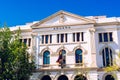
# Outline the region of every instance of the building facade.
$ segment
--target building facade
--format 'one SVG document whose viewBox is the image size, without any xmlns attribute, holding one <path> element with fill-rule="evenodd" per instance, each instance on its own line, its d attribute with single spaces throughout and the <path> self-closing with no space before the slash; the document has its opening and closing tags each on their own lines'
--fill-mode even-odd
<svg viewBox="0 0 120 80">
<path fill-rule="evenodd" d="M 120 73 L 119 71 L 107 72 L 104 71 L 104 68 L 108 66 L 112 66 L 114 61 L 117 57 L 117 56 L 120 51 L 120 18 L 118 17 L 112 17 L 108 18 L 105 16 L 90 16 L 84 17 L 64 11 L 60 11 L 40 21 L 38 21 L 31 23 L 27 23 L 26 25 L 13 27 L 9 28 L 13 31 L 20 27 L 22 31 L 22 34 L 21 32 L 22 37 L 21 41 L 28 45 L 28 50 L 30 54 L 35 61 L 36 65 L 36 70 L 31 77 L 30 80 L 116 80 L 120 80 Z"/>
</svg>

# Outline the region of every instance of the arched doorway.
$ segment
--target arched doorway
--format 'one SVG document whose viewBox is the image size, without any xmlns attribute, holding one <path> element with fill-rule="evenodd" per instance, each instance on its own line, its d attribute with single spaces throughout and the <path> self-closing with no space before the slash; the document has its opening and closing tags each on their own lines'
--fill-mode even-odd
<svg viewBox="0 0 120 80">
<path fill-rule="evenodd" d="M 48 75 L 46 75 L 42 77 L 41 80 L 52 80 L 50 76 Z"/>
<path fill-rule="evenodd" d="M 81 75 L 76 75 L 74 79 L 75 80 L 86 80 L 88 79 L 84 76 L 80 74 Z"/>
<path fill-rule="evenodd" d="M 68 77 L 66 75 L 62 75 L 58 77 L 58 80 L 68 80 Z"/>
<path fill-rule="evenodd" d="M 105 78 L 105 80 L 115 80 L 113 76 L 111 75 L 107 75 Z"/>
</svg>

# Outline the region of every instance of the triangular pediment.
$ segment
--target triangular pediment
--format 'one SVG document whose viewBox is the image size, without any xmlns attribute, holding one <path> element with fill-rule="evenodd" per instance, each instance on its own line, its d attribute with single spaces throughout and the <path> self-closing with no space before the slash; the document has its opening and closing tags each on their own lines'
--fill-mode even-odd
<svg viewBox="0 0 120 80">
<path fill-rule="evenodd" d="M 37 28 L 50 27 L 57 26 L 55 27 L 59 26 L 68 25 L 83 24 L 86 24 L 95 23 L 95 21 L 87 18 L 76 15 L 65 11 L 63 11 L 62 10 L 58 12 L 40 21 L 32 25 L 32 28 Z"/>
</svg>

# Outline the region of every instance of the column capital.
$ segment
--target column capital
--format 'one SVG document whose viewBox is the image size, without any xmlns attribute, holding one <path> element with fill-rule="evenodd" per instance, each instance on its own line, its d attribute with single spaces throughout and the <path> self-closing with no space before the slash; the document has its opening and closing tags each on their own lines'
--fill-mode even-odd
<svg viewBox="0 0 120 80">
<path fill-rule="evenodd" d="M 89 32 L 91 32 L 91 33 L 96 31 L 95 28 L 89 28 Z"/>
<path fill-rule="evenodd" d="M 38 35 L 38 33 L 32 33 L 31 36 L 34 37 Z"/>
</svg>

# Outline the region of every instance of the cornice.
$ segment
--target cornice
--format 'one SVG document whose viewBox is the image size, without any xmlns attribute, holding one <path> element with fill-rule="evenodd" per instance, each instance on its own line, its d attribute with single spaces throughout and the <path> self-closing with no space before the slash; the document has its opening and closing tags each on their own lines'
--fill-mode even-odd
<svg viewBox="0 0 120 80">
<path fill-rule="evenodd" d="M 63 24 L 57 25 L 59 24 L 55 25 L 48 25 L 42 26 L 32 27 L 32 29 L 37 29 L 42 28 L 40 29 L 45 28 L 51 28 L 58 27 L 71 26 L 86 25 L 94 24 L 93 25 L 95 24 L 93 23 L 87 23 L 83 22 L 85 23 L 75 23 Z"/>
<path fill-rule="evenodd" d="M 95 23 L 94 26 L 96 27 L 101 26 L 114 25 L 120 25 L 120 22 L 106 22 L 102 23 Z"/>
<path fill-rule="evenodd" d="M 101 29 L 96 29 L 96 32 L 98 32 L 101 31 L 99 32 L 104 31 L 116 31 L 120 29 L 117 28 L 99 28 Z"/>
<path fill-rule="evenodd" d="M 85 22 L 81 23 L 72 23 L 64 24 L 64 23 L 57 25 L 59 24 L 53 25 L 46 25 L 42 26 L 32 27 L 32 29 L 35 29 L 42 28 L 40 29 L 45 28 L 51 28 L 58 27 L 71 26 L 76 26 L 80 25 L 78 26 L 85 25 L 92 25 L 90 24 L 94 25 L 94 27 L 102 26 L 115 25 L 120 25 L 120 22 L 113 22 L 99 23 L 92 23 L 88 22 Z"/>
</svg>

